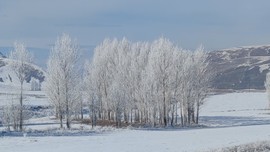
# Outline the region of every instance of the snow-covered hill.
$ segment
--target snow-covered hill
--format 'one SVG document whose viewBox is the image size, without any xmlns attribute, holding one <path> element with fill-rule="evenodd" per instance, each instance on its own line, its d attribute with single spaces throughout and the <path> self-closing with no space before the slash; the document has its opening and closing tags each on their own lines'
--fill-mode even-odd
<svg viewBox="0 0 270 152">
<path fill-rule="evenodd" d="M 19 88 L 19 80 L 14 72 L 11 67 L 11 63 L 16 61 L 6 58 L 0 54 L 0 90 L 9 91 L 13 91 Z M 27 90 L 39 90 L 41 85 L 44 80 L 45 76 L 44 77 L 45 72 L 39 67 L 33 64 L 29 64 L 28 69 L 29 72 L 28 72 L 26 80 L 24 84 L 24 89 Z"/>
<path fill-rule="evenodd" d="M 250 46 L 227 49 L 218 51 L 214 51 L 210 52 L 210 63 L 217 73 L 217 75 L 213 84 L 214 88 L 223 89 L 264 89 L 264 83 L 266 74 L 270 68 L 270 45 L 265 45 L 263 46 Z"/>
</svg>

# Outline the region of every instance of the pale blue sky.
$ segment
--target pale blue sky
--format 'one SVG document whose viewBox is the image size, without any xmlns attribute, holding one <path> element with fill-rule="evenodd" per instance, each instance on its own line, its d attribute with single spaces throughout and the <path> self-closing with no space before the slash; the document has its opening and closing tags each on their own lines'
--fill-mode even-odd
<svg viewBox="0 0 270 152">
<path fill-rule="evenodd" d="M 37 54 L 43 54 L 37 52 L 49 50 L 58 35 L 64 32 L 68 33 L 80 43 L 84 47 L 84 52 L 91 52 L 94 46 L 98 44 L 106 37 L 116 37 L 121 38 L 124 36 L 133 41 L 146 40 L 151 41 L 161 36 L 167 37 L 184 48 L 193 49 L 202 44 L 209 50 L 213 50 L 246 45 L 257 45 L 270 44 L 270 1 L 268 0 L 169 0 L 135 0 L 131 1 L 127 0 L 0 0 L 0 47 L 4 48 L 12 46 L 15 40 L 25 42 L 28 47 L 40 49 L 31 49 Z"/>
</svg>

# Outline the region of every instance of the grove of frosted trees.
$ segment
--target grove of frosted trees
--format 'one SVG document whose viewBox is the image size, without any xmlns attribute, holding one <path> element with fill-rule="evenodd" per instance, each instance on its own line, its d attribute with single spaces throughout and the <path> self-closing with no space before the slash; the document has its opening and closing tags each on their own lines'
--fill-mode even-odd
<svg viewBox="0 0 270 152">
<path fill-rule="evenodd" d="M 96 47 L 92 61 L 86 64 L 84 80 L 85 94 L 87 96 L 92 122 L 93 124 L 97 120 L 108 120 L 116 123 L 117 127 L 122 123 L 130 123 L 147 124 L 153 126 L 173 126 L 179 124 L 183 126 L 188 126 L 192 124 L 198 124 L 199 112 L 200 108 L 204 101 L 207 95 L 212 75 L 207 62 L 207 54 L 201 46 L 194 51 L 189 51 L 181 49 L 165 38 L 161 37 L 153 42 L 139 42 L 133 43 L 124 38 L 122 40 L 114 39 L 105 39 L 101 44 Z M 181 122 L 176 121 L 181 120 Z"/>
<path fill-rule="evenodd" d="M 44 88 L 50 102 L 54 109 L 56 118 L 59 120 L 61 129 L 65 123 L 67 128 L 71 128 L 71 123 L 74 118 L 79 119 L 83 119 L 85 114 L 84 109 L 88 110 L 89 116 L 92 126 L 96 125 L 99 121 L 113 123 L 118 127 L 124 124 L 146 125 L 149 126 L 189 126 L 194 124 L 198 124 L 200 108 L 208 94 L 210 84 L 213 74 L 209 67 L 207 54 L 202 46 L 198 47 L 195 51 L 184 50 L 167 39 L 162 37 L 152 42 L 131 42 L 125 38 L 121 39 L 106 39 L 95 48 L 93 58 L 85 63 L 83 76 L 80 62 L 79 47 L 75 41 L 71 39 L 69 35 L 65 34 L 58 38 L 51 50 L 47 65 L 46 81 Z M 7 107 L 5 116 L 7 124 L 19 122 L 19 127 L 22 131 L 22 85 L 24 81 L 24 66 L 30 62 L 30 58 L 27 52 L 23 53 L 24 47 L 20 45 L 15 45 L 15 52 L 12 57 L 18 57 L 19 62 L 15 62 L 18 74 L 21 84 L 21 89 L 20 108 L 16 108 L 17 112 L 13 110 L 14 106 Z M 22 54 L 15 54 L 16 51 Z"/>
</svg>

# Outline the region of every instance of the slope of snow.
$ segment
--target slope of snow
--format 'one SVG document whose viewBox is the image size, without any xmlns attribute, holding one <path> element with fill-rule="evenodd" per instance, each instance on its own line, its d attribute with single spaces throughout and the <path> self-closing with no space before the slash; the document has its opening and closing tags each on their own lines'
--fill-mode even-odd
<svg viewBox="0 0 270 152">
<path fill-rule="evenodd" d="M 0 83 L 2 85 L 7 86 L 6 88 L 10 87 L 11 88 L 19 88 L 19 80 L 16 75 L 14 71 L 12 69 L 10 65 L 10 63 L 11 61 L 7 59 L 3 59 L 1 60 L 7 64 L 7 65 L 1 67 L 0 70 L 0 78 L 2 78 L 3 82 Z M 29 86 L 24 86 L 27 87 Z"/>
<path fill-rule="evenodd" d="M 201 124 L 214 127 L 234 126 L 253 125 L 270 124 L 270 118 L 268 106 L 268 101 L 266 93 L 258 92 L 253 92 L 249 93 L 233 93 L 220 95 L 216 95 L 209 98 L 206 103 L 202 106 L 201 115 Z"/>
<path fill-rule="evenodd" d="M 210 127 L 186 129 L 179 129 L 175 128 L 165 129 L 116 129 L 115 131 L 105 132 L 95 132 L 88 134 L 82 134 L 78 136 L 31 136 L 26 135 L 26 137 L 0 137 L 0 151 L 3 152 L 17 151 L 24 152 L 33 152 L 37 151 L 42 152 L 71 152 L 78 151 L 82 152 L 95 151 L 106 152 L 104 151 L 145 152 L 161 152 L 168 151 L 172 152 L 191 151 L 202 151 L 224 147 L 228 147 L 247 143 L 265 140 L 270 140 L 270 117 L 268 107 L 268 102 L 266 93 L 229 93 L 231 94 L 216 95 L 209 98 L 202 108 L 201 115 L 201 123 Z M 48 118 L 33 119 L 28 122 L 31 123 L 43 123 L 48 125 L 40 125 L 26 126 L 27 129 L 45 129 L 57 127 L 57 124 L 48 124 L 58 122 L 47 117 Z M 74 128 L 83 126 L 75 123 Z M 84 126 L 87 129 L 91 131 L 90 126 Z"/>
<path fill-rule="evenodd" d="M 13 70 L 12 71 L 11 63 L 16 61 L 10 59 L 4 58 L 0 58 L 1 65 L 2 64 L 6 64 L 2 66 L 0 66 L 0 80 L 1 78 L 0 85 L 0 91 L 3 90 L 7 91 L 17 90 L 19 89 L 19 85 L 20 83 L 18 78 Z M 29 67 L 33 68 L 33 69 L 38 71 L 44 74 L 45 72 L 39 67 L 33 64 L 29 64 Z M 25 81 L 24 85 L 24 89 L 26 90 L 30 90 L 31 88 L 31 84 Z M 36 80 L 34 77 L 31 77 L 31 79 L 35 79 Z"/>
<path fill-rule="evenodd" d="M 206 103 L 202 106 L 201 115 L 204 116 L 234 116 L 259 117 L 268 117 L 268 115 L 265 115 L 266 111 L 268 107 L 268 103 L 267 94 L 263 92 L 252 92 L 250 93 L 234 93 L 218 95 L 213 96 L 206 100 Z"/>
</svg>

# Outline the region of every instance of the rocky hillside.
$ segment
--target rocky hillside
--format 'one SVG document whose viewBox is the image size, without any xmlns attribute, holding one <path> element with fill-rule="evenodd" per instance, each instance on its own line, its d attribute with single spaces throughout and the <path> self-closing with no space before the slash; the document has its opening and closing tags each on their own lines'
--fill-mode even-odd
<svg viewBox="0 0 270 152">
<path fill-rule="evenodd" d="M 264 83 L 267 71 L 269 73 L 270 57 L 270 45 L 265 46 L 257 46 L 241 47 L 210 52 L 209 58 L 211 65 L 217 74 L 215 78 L 213 83 L 213 87 L 217 89 L 233 89 L 237 90 L 242 89 L 264 89 Z"/>
</svg>

